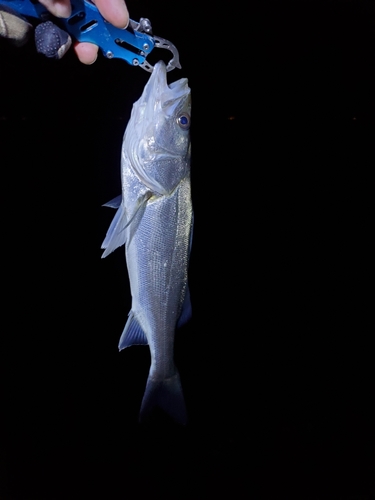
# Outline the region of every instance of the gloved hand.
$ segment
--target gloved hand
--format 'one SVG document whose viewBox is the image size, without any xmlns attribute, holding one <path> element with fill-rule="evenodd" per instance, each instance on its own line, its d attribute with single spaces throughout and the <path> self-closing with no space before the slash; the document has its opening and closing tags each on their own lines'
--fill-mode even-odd
<svg viewBox="0 0 375 500">
<path fill-rule="evenodd" d="M 8 39 L 13 42 L 17 46 L 22 46 L 29 40 L 32 29 L 32 26 L 24 19 L 18 16 L 17 12 L 14 11 L 6 6 L 0 4 L 0 36 Z"/>
<path fill-rule="evenodd" d="M 72 42 L 70 36 L 50 21 L 38 25 L 35 30 L 35 39 L 37 51 L 51 58 L 60 59 L 68 50 Z M 8 39 L 14 44 L 18 46 L 24 45 L 29 39 L 33 31 L 33 26 L 17 13 L 7 6 L 0 4 L 0 36 Z M 124 0 L 97 0 L 94 2 L 105 19 L 115 26 L 120 28 L 124 28 L 128 25 L 129 19 L 128 11 Z M 74 49 L 80 61 L 86 64 L 92 64 L 97 59 L 98 47 L 90 43 L 74 43 Z M 70 0 L 39 0 L 55 17 L 69 17 L 71 13 L 71 9 Z"/>
</svg>

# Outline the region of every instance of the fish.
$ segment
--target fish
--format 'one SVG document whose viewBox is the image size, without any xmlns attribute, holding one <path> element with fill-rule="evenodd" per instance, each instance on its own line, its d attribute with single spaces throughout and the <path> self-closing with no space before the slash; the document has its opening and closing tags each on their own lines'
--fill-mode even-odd
<svg viewBox="0 0 375 500">
<path fill-rule="evenodd" d="M 151 363 L 143 399 L 141 404 L 139 420 L 143 421 L 150 416 L 155 407 L 159 407 L 177 422 L 183 425 L 187 424 L 187 412 L 179 373 L 174 361 L 174 342 L 176 329 L 185 324 L 191 317 L 191 304 L 188 280 L 188 268 L 193 232 L 193 213 L 190 174 L 191 144 L 190 137 L 191 109 L 191 93 L 187 78 L 182 78 L 168 85 L 166 67 L 164 61 L 159 61 L 155 66 L 141 96 L 133 105 L 131 115 L 124 134 L 121 156 L 121 174 L 122 194 L 104 205 L 117 209 L 102 245 L 104 258 L 124 243 L 132 301 L 130 313 L 119 341 L 119 351 L 133 345 L 149 345 L 151 357 Z"/>
</svg>

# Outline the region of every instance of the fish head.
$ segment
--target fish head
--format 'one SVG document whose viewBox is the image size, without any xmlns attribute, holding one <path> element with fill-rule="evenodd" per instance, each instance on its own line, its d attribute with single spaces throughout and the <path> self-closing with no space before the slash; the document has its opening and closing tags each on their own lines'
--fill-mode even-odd
<svg viewBox="0 0 375 500">
<path fill-rule="evenodd" d="M 159 61 L 155 66 L 139 100 L 134 103 L 130 120 L 126 129 L 123 144 L 123 154 L 130 163 L 138 178 L 153 192 L 162 195 L 170 194 L 184 177 L 188 175 L 190 167 L 190 134 L 191 94 L 187 79 L 183 78 L 168 85 L 166 67 L 164 61 Z"/>
</svg>

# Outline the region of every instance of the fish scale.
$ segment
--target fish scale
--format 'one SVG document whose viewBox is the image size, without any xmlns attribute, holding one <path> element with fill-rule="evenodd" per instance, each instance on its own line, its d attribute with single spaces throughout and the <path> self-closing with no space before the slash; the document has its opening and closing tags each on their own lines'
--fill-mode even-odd
<svg viewBox="0 0 375 500">
<path fill-rule="evenodd" d="M 139 312 L 141 326 L 143 326 L 143 312 L 147 311 L 146 315 L 149 320 L 149 324 L 144 326 L 144 330 L 148 329 L 152 332 L 149 341 L 151 352 L 155 352 L 152 369 L 154 373 L 158 373 L 161 365 L 166 377 L 168 372 L 174 369 L 172 352 L 173 346 L 173 336 L 178 316 L 182 306 L 180 286 L 187 279 L 186 272 L 188 261 L 187 251 L 189 243 L 189 235 L 180 234 L 179 229 L 187 227 L 186 221 L 181 219 L 192 217 L 190 213 L 182 210 L 180 215 L 176 210 L 180 193 L 185 185 L 189 186 L 189 178 L 186 178 L 173 194 L 168 203 L 161 199 L 152 203 L 147 207 L 140 225 L 127 253 L 127 261 L 137 258 L 140 266 L 139 275 L 138 285 L 139 289 Z M 160 362 L 158 356 L 167 360 L 170 365 L 167 370 L 167 362 Z M 140 244 L 138 239 L 148 242 Z M 169 261 L 169 265 L 164 266 L 165 261 Z M 132 252 L 137 253 L 135 257 Z"/>
</svg>

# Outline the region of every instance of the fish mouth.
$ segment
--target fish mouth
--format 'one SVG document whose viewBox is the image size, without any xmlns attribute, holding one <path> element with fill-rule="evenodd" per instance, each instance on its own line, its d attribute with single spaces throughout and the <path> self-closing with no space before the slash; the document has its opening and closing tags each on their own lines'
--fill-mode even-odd
<svg viewBox="0 0 375 500">
<path fill-rule="evenodd" d="M 172 92 L 176 94 L 180 94 L 181 96 L 189 92 L 188 82 L 188 78 L 183 78 L 171 83 L 169 86 L 169 90 Z"/>
<path fill-rule="evenodd" d="M 182 78 L 168 85 L 167 80 L 166 64 L 161 60 L 156 63 L 144 90 L 142 102 L 147 103 L 152 99 L 155 103 L 160 103 L 162 107 L 164 107 L 164 103 L 173 100 L 180 99 L 191 91 L 190 90 L 187 78 Z"/>
</svg>

